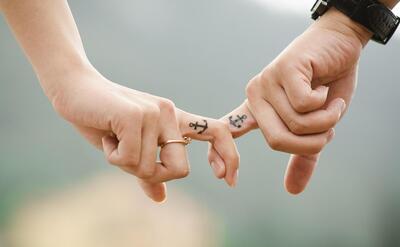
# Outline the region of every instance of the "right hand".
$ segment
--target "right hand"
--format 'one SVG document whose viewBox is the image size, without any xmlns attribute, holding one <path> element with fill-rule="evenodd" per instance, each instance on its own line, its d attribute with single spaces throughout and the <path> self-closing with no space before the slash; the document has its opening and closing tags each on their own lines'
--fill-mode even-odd
<svg viewBox="0 0 400 247">
<path fill-rule="evenodd" d="M 308 155 L 292 155 L 287 167 L 284 181 L 287 191 L 293 194 L 297 194 L 304 190 L 311 177 L 319 158 L 319 154 L 310 154 Z M 233 137 L 238 138 L 255 129 L 260 128 L 248 105 L 247 99 L 244 103 L 222 118 L 220 120 L 228 124 Z M 212 145 L 209 145 L 209 149 L 208 156 L 209 162 L 212 167 L 217 178 L 224 178 L 226 174 L 225 164 L 218 152 Z M 279 116 L 274 118 L 265 119 L 263 120 L 274 122 L 280 121 Z M 307 137 L 303 136 L 299 136 L 299 141 L 307 141 Z M 287 146 L 288 139 L 283 139 L 282 143 Z"/>
<path fill-rule="evenodd" d="M 176 139 L 181 140 L 184 136 L 199 140 L 211 142 L 226 164 L 226 179 L 228 184 L 232 186 L 236 183 L 236 176 L 239 163 L 239 156 L 234 141 L 226 124 L 221 121 L 190 114 L 179 109 L 169 100 L 125 87 L 114 83 L 106 79 L 96 71 L 89 71 L 70 74 L 54 82 L 58 89 L 53 89 L 50 98 L 56 111 L 67 120 L 92 144 L 103 151 L 109 163 L 115 165 L 139 178 L 140 184 L 148 196 L 158 202 L 165 200 L 166 196 L 166 189 L 165 182 L 174 179 L 183 178 L 189 174 L 189 164 L 185 146 L 179 143 L 169 144 L 160 150 L 160 162 L 157 161 L 158 147 L 167 140 Z"/>
<path fill-rule="evenodd" d="M 333 129 L 344 114 L 351 101 L 356 85 L 356 79 L 358 63 L 362 48 L 368 41 L 371 34 L 360 26 L 335 9 L 331 9 L 305 32 L 296 39 L 269 65 L 249 82 L 247 89 L 247 103 L 234 110 L 234 116 L 244 114 L 248 116 L 239 133 L 240 135 L 253 128 L 246 124 L 253 122 L 257 123 L 270 147 L 275 150 L 293 154 L 288 164 L 285 179 L 285 186 L 290 193 L 297 194 L 303 191 L 310 179 L 319 157 L 322 149 L 334 136 Z M 209 155 L 210 159 L 219 160 L 215 152 L 211 147 Z M 238 131 L 234 127 L 232 131 Z"/>
</svg>

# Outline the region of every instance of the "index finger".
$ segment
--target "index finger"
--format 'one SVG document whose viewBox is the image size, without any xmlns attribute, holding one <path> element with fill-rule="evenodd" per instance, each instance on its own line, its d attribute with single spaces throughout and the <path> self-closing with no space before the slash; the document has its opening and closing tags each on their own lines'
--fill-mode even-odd
<svg viewBox="0 0 400 247">
<path fill-rule="evenodd" d="M 274 88 L 270 88 L 271 86 L 278 85 L 283 88 L 288 97 L 290 103 L 297 112 L 302 113 L 313 111 L 323 106 L 327 98 L 328 92 L 328 87 L 322 85 L 314 89 L 311 84 L 313 69 L 310 64 L 305 65 L 306 67 L 299 68 L 296 66 L 288 64 L 274 64 L 268 67 L 254 80 L 259 80 L 262 84 L 267 86 L 267 92 L 275 92 Z"/>
<path fill-rule="evenodd" d="M 253 116 L 247 106 L 247 100 L 241 104 L 241 105 L 225 116 L 220 119 L 221 121 L 225 122 L 229 129 L 233 138 L 237 138 L 247 133 L 252 130 L 257 128 L 257 124 Z M 215 175 L 218 178 L 223 178 L 225 175 L 226 166 L 221 156 L 218 152 L 214 143 L 210 143 L 208 153 L 208 158 L 210 165 L 211 165 Z"/>
<path fill-rule="evenodd" d="M 249 107 L 257 121 L 258 125 L 262 132 L 267 142 L 272 149 L 288 153 L 303 154 L 314 154 L 319 153 L 324 146 L 333 138 L 334 134 L 333 128 L 326 132 L 318 134 L 298 136 L 289 131 L 278 115 L 270 104 L 262 98 L 258 97 L 253 97 L 249 102 Z"/>
<path fill-rule="evenodd" d="M 179 109 L 177 114 L 180 124 L 181 135 L 197 140 L 208 141 L 212 143 L 225 165 L 226 170 L 225 177 L 226 182 L 231 186 L 235 186 L 237 178 L 237 173 L 239 165 L 239 155 L 234 140 L 227 124 L 222 121 L 191 114 Z"/>
</svg>

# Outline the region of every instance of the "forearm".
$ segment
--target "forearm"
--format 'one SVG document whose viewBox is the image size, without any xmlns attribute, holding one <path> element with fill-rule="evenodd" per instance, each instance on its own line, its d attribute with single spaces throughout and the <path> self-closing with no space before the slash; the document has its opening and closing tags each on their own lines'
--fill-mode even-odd
<svg viewBox="0 0 400 247">
<path fill-rule="evenodd" d="M 8 23 L 25 52 L 31 63 L 47 95 L 50 97 L 55 93 L 57 85 L 55 78 L 61 75 L 66 75 L 72 71 L 80 70 L 86 68 L 91 68 L 90 64 L 86 56 L 78 30 L 66 0 L 1 0 L 1 9 Z"/>
</svg>

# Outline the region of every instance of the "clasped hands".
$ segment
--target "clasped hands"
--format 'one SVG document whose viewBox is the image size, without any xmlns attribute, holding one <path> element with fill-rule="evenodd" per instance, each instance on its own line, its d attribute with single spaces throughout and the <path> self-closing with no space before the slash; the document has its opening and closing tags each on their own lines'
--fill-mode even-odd
<svg viewBox="0 0 400 247">
<path fill-rule="evenodd" d="M 357 65 L 362 48 L 367 43 L 370 34 L 333 9 L 325 15 L 295 40 L 273 61 L 263 70 L 250 80 L 246 89 L 247 100 L 230 113 L 218 120 L 192 114 L 179 109 L 170 100 L 121 86 L 110 81 L 102 76 L 91 66 L 72 72 L 63 77 L 63 90 L 49 90 L 54 107 L 64 118 L 71 122 L 84 137 L 95 146 L 104 151 L 107 161 L 136 176 L 145 193 L 155 201 L 163 201 L 166 197 L 166 181 L 186 177 L 189 172 L 189 163 L 185 146 L 177 143 L 167 145 L 159 151 L 159 146 L 168 140 L 186 137 L 210 142 L 208 158 L 216 177 L 225 179 L 228 185 L 235 186 L 238 178 L 239 156 L 234 140 L 252 130 L 259 128 L 264 136 L 267 143 L 274 150 L 291 153 L 285 178 L 285 186 L 290 193 L 297 194 L 304 190 L 311 176 L 322 148 L 334 138 L 334 128 L 345 112 L 351 100 L 356 84 Z"/>
</svg>

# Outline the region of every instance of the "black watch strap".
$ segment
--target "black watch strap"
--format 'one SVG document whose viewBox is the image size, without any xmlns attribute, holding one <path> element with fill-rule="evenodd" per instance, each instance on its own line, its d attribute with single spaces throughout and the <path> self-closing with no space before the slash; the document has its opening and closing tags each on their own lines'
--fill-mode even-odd
<svg viewBox="0 0 400 247">
<path fill-rule="evenodd" d="M 388 42 L 393 35 L 400 23 L 400 18 L 393 14 L 391 10 L 377 0 L 323 0 L 321 2 L 325 3 L 320 10 L 313 13 L 313 18 L 315 19 L 322 15 L 326 10 L 333 6 L 340 11 L 353 20 L 359 23 L 365 27 L 374 34 L 373 35 L 372 40 L 384 44 Z M 323 10 L 321 13 L 321 9 Z"/>
<path fill-rule="evenodd" d="M 332 5 L 355 21 L 361 24 L 371 31 L 374 34 L 372 38 L 375 41 L 385 44 L 390 40 L 400 22 L 400 18 L 396 17 L 391 10 L 379 2 L 374 0 L 331 0 Z"/>
</svg>

